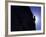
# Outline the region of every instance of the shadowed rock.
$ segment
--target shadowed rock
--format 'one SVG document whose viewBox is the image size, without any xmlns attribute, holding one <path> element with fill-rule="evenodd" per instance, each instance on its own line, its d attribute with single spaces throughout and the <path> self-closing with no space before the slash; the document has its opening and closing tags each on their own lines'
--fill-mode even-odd
<svg viewBox="0 0 46 37">
<path fill-rule="evenodd" d="M 35 18 L 33 18 L 33 15 L 29 7 L 27 6 L 11 6 L 11 31 L 21 31 L 32 30 L 36 30 L 35 25 Z"/>
</svg>

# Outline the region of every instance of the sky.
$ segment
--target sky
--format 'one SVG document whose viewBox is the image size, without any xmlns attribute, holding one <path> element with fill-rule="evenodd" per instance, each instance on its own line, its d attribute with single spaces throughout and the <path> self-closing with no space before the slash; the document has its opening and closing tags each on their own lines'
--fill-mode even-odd
<svg viewBox="0 0 46 37">
<path fill-rule="evenodd" d="M 32 12 L 34 17 L 35 15 L 36 21 L 35 22 L 36 26 L 36 30 L 40 30 L 41 28 L 41 7 L 33 6 L 31 6 L 30 9 Z"/>
</svg>

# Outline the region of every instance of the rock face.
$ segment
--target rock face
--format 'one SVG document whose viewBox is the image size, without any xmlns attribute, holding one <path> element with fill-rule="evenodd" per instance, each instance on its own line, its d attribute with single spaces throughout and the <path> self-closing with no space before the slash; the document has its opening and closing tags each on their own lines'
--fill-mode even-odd
<svg viewBox="0 0 46 37">
<path fill-rule="evenodd" d="M 21 31 L 32 30 L 36 30 L 35 25 L 35 21 L 34 23 L 35 18 L 34 20 L 33 15 L 29 7 L 27 6 L 11 6 L 11 31 Z"/>
</svg>

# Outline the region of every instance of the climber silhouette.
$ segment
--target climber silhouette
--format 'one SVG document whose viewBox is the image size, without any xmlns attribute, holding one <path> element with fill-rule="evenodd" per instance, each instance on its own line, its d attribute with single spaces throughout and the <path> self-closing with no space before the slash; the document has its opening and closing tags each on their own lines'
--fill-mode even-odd
<svg viewBox="0 0 46 37">
<path fill-rule="evenodd" d="M 35 16 L 33 19 L 33 15 L 32 12 L 28 6 L 11 6 L 11 31 L 24 31 L 28 30 L 26 31 L 31 30 L 36 30 L 35 25 Z"/>
</svg>

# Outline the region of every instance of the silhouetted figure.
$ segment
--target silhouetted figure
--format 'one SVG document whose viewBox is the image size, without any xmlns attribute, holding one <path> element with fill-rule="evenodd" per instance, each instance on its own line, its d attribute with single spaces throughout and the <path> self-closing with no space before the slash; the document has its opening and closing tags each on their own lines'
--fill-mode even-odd
<svg viewBox="0 0 46 37">
<path fill-rule="evenodd" d="M 34 19 L 33 17 L 34 21 L 35 24 L 35 20 L 36 20 L 34 15 Z"/>
<path fill-rule="evenodd" d="M 33 15 L 29 7 L 27 6 L 11 6 L 11 31 L 21 31 L 32 30 L 36 30 L 35 26 L 35 22 L 32 22 L 36 19 L 33 18 Z"/>
</svg>

